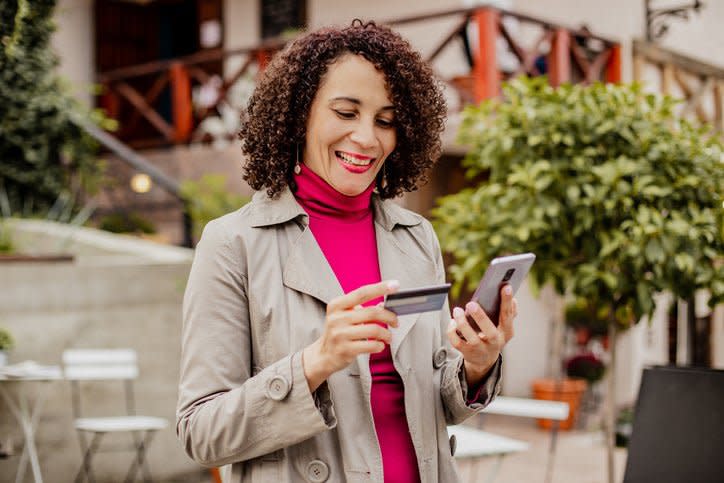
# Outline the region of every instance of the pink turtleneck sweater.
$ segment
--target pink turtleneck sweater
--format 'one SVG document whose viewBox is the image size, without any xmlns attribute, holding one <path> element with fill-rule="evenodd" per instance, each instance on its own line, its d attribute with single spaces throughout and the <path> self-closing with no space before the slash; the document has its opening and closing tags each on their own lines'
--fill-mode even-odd
<svg viewBox="0 0 724 483">
<path fill-rule="evenodd" d="M 295 176 L 298 188 L 295 194 L 297 200 L 309 216 L 309 227 L 345 293 L 364 285 L 381 281 L 371 202 L 373 185 L 359 195 L 351 197 L 341 194 L 303 164 L 300 174 Z M 370 355 L 370 369 L 372 378 L 371 407 L 382 457 L 385 482 L 403 483 L 420 481 L 417 461 L 407 422 L 404 403 L 404 389 L 402 381 L 393 364 L 389 345 L 380 353 Z M 363 305 L 373 305 L 383 300 L 378 298 Z"/>
</svg>

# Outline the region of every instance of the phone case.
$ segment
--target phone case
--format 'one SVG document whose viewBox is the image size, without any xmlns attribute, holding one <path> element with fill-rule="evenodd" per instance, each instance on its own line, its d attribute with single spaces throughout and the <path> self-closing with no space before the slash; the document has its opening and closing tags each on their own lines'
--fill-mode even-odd
<svg viewBox="0 0 724 483">
<path fill-rule="evenodd" d="M 531 253 L 522 254 L 495 258 L 496 259 L 492 260 L 473 296 L 473 300 L 478 302 L 494 324 L 498 324 L 498 314 L 501 301 L 500 290 L 504 284 L 509 284 L 515 294 L 526 276 L 535 259 L 535 255 Z"/>
</svg>

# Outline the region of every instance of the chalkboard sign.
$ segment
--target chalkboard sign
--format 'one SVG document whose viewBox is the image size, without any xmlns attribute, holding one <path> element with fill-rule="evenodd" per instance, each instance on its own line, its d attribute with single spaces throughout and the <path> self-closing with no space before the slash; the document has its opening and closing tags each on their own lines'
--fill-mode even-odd
<svg viewBox="0 0 724 483">
<path fill-rule="evenodd" d="M 304 27 L 306 20 L 306 0 L 261 0 L 261 8 L 262 38 L 274 37 L 280 35 L 287 29 L 300 28 Z"/>
<path fill-rule="evenodd" d="M 633 431 L 629 444 L 624 483 L 720 483 L 724 481 L 724 370 L 692 368 L 656 367 L 644 370 L 634 417 Z"/>
</svg>

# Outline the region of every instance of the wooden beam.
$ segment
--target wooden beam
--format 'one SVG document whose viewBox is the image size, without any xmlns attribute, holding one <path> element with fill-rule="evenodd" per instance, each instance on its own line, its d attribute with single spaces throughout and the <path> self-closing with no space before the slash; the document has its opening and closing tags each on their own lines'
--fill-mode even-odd
<svg viewBox="0 0 724 483">
<path fill-rule="evenodd" d="M 158 97 L 163 91 L 168 84 L 169 78 L 167 73 L 164 73 L 159 76 L 144 97 L 146 103 L 150 106 L 152 106 Z M 131 131 L 134 129 L 140 119 L 141 115 L 140 110 L 134 110 L 130 119 L 126 124 L 125 130 Z"/>
<path fill-rule="evenodd" d="M 566 82 L 570 82 L 571 71 L 570 54 L 570 33 L 563 29 L 557 29 L 554 33 L 550 52 L 548 56 L 548 70 L 550 85 L 557 87 Z"/>
<path fill-rule="evenodd" d="M 476 102 L 495 97 L 499 95 L 500 83 L 500 74 L 497 63 L 496 43 L 498 38 L 499 14 L 496 10 L 489 8 L 482 8 L 476 11 L 473 18 L 478 27 L 478 46 L 473 69 L 475 81 L 474 90 Z"/>
<path fill-rule="evenodd" d="M 168 141 L 174 141 L 174 132 L 172 128 L 152 107 L 148 105 L 143 97 L 133 88 L 125 82 L 117 82 L 115 85 L 115 90 L 130 102 L 159 132 L 161 132 Z"/>
<path fill-rule="evenodd" d="M 673 64 L 682 69 L 693 73 L 699 75 L 724 79 L 724 68 L 696 60 L 672 51 L 660 47 L 654 44 L 638 40 L 634 40 L 634 53 L 643 55 L 647 60 L 661 64 Z"/>
<path fill-rule="evenodd" d="M 633 76 L 635 81 L 639 82 L 643 82 L 643 80 L 645 73 L 646 62 L 643 56 L 639 54 L 635 54 L 633 60 Z"/>
<path fill-rule="evenodd" d="M 715 127 L 720 133 L 724 131 L 724 80 L 718 80 L 714 88 L 714 108 L 715 112 L 714 117 L 714 123 Z"/>
<path fill-rule="evenodd" d="M 682 112 L 682 116 L 686 116 L 694 109 L 696 110 L 696 114 L 700 121 L 704 122 L 708 122 L 708 116 L 699 102 L 706 89 L 711 86 L 706 86 L 706 80 L 701 78 L 698 88 L 692 88 L 684 77 L 682 73 L 678 68 L 674 72 L 674 77 L 681 88 L 684 92 L 687 102 Z"/>
<path fill-rule="evenodd" d="M 455 26 L 450 32 L 432 53 L 426 59 L 428 63 L 434 62 L 434 60 L 450 42 L 462 32 L 463 35 L 465 35 L 465 29 L 468 23 L 470 18 L 469 16 L 465 16 L 462 21 L 458 22 Z"/>
<path fill-rule="evenodd" d="M 675 68 L 673 64 L 669 63 L 661 64 L 661 89 L 664 94 L 669 95 L 673 95 L 673 87 L 675 80 L 674 78 L 675 74 Z"/>
</svg>

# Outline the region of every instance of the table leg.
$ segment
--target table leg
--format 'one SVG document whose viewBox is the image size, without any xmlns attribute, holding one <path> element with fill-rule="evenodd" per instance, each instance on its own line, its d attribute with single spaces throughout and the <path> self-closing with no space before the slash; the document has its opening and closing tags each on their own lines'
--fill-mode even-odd
<svg viewBox="0 0 724 483">
<path fill-rule="evenodd" d="M 41 390 L 41 395 L 33 408 L 30 402 L 30 397 L 20 387 L 18 397 L 17 405 L 4 386 L 0 384 L 0 393 L 13 414 L 21 426 L 25 441 L 16 476 L 16 483 L 21 483 L 24 479 L 29 458 L 32 471 L 35 483 L 43 483 L 35 442 L 34 435 L 39 420 L 39 416 L 45 397 L 46 391 Z"/>
</svg>

